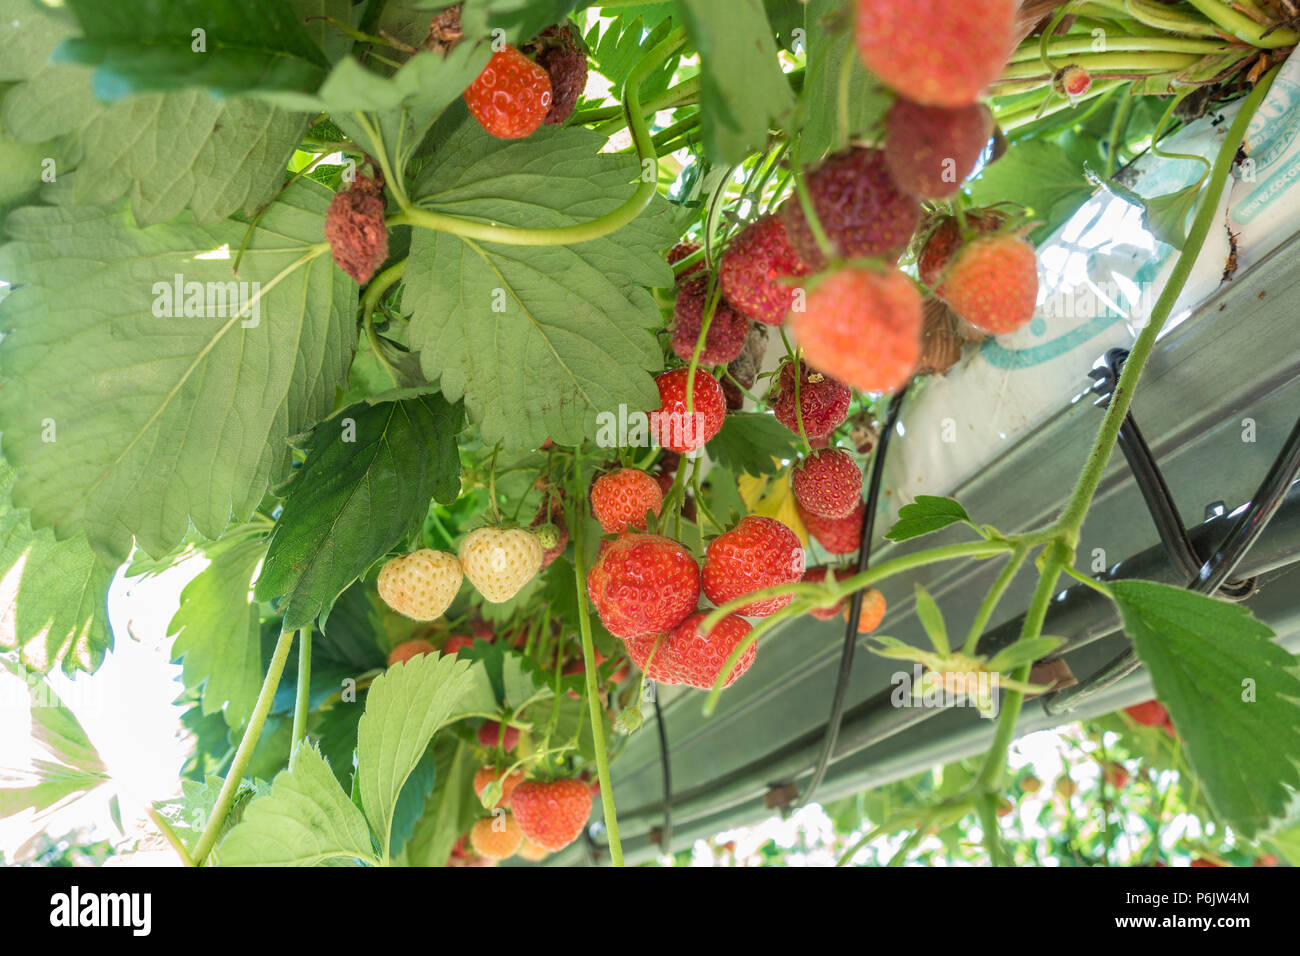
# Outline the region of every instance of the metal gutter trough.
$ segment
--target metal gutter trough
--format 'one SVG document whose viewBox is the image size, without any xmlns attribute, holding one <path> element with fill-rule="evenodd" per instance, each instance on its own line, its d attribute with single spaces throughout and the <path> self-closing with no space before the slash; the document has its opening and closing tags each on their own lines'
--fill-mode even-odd
<svg viewBox="0 0 1300 956">
<path fill-rule="evenodd" d="M 1300 400 L 1300 239 L 1293 237 L 1259 263 L 1227 282 L 1161 340 L 1147 367 L 1132 410 L 1197 556 L 1205 560 L 1224 544 L 1282 451 L 1293 447 Z M 771 815 L 773 798 L 805 787 L 819 758 L 836 681 L 844 628 L 839 618 L 823 622 L 805 616 L 765 636 L 753 668 L 722 696 L 713 717 L 702 716 L 705 693 L 664 686 L 658 702 L 671 765 L 672 847 Z M 891 677 L 901 665 L 870 653 L 863 637 L 857 647 L 838 741 L 816 799 L 832 801 L 986 749 L 995 725 L 970 708 L 931 709 L 893 706 Z M 1102 416 L 1088 368 L 1080 368 L 1075 395 L 970 479 L 947 489 L 974 518 L 1009 533 L 1050 522 L 1072 488 Z M 1043 632 L 1066 639 L 1062 655 L 1086 691 L 1039 697 L 1027 703 L 1017 731 L 1024 734 L 1111 711 L 1150 697 L 1150 684 L 1142 668 L 1090 687 L 1089 679 L 1130 648 L 1112 607 L 1094 591 L 1070 581 L 1053 602 Z M 1112 578 L 1141 577 L 1187 586 L 1186 567 L 1164 542 L 1125 455 L 1114 454 L 1077 548 L 1079 566 L 1087 570 L 1098 557 Z M 1300 485 L 1292 485 L 1266 526 L 1232 571 L 1234 581 L 1255 579 L 1244 602 L 1294 651 L 1300 648 Z M 626 860 L 644 862 L 663 852 L 656 842 L 665 808 L 660 736 L 649 718 L 611 768 Z M 930 565 L 887 581 L 882 589 L 891 604 L 882 631 L 916 646 L 926 643 L 912 599 L 914 583 L 929 589 L 949 622 L 969 621 L 998 570 L 989 564 Z M 1031 567 L 1014 580 L 979 648 L 984 653 L 1013 641 L 1035 580 Z M 872 564 L 922 548 L 966 539 L 959 527 L 898 546 L 885 541 L 888 484 L 871 550 Z M 600 861 L 601 826 L 596 822 L 589 837 L 548 862 L 561 865 Z"/>
</svg>

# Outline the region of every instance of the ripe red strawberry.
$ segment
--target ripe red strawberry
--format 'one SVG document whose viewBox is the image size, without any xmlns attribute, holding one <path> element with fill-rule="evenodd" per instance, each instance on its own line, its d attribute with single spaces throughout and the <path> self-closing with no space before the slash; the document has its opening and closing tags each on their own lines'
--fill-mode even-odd
<svg viewBox="0 0 1300 956">
<path fill-rule="evenodd" d="M 998 235 L 974 240 L 957 251 L 936 291 L 960 317 L 979 329 L 994 335 L 1002 335 L 1016 330 L 1033 319 L 1038 293 L 1037 261 L 1033 247 L 1024 240 L 1012 235 Z"/>
<path fill-rule="evenodd" d="M 660 408 L 651 414 L 650 432 L 659 445 L 671 451 L 683 454 L 700 448 L 713 438 L 722 427 L 726 415 L 725 397 L 716 379 L 701 368 L 696 369 L 692 390 L 693 412 L 687 413 L 686 393 L 689 369 L 681 367 L 655 377 L 661 401 Z"/>
<path fill-rule="evenodd" d="M 861 544 L 862 522 L 866 502 L 860 501 L 851 514 L 843 518 L 835 519 L 827 519 L 808 513 L 795 502 L 800 517 L 810 535 L 830 554 L 848 554 L 857 552 Z"/>
<path fill-rule="evenodd" d="M 895 183 L 904 191 L 914 196 L 932 200 L 945 199 L 955 194 L 974 169 L 989 140 L 993 125 L 991 112 L 982 103 L 953 108 L 926 106 L 901 98 L 891 108 L 886 120 L 885 163 Z"/>
<path fill-rule="evenodd" d="M 553 98 L 550 79 L 546 70 L 529 59 L 513 46 L 507 46 L 495 53 L 484 69 L 465 91 L 464 97 L 469 110 L 488 133 L 499 138 L 520 138 L 528 136 L 540 126 L 550 110 Z"/>
<path fill-rule="evenodd" d="M 803 582 L 821 584 L 825 582 L 829 573 L 832 580 L 839 580 L 848 575 L 846 571 L 835 573 L 837 570 L 823 564 L 806 570 L 802 578 Z M 831 607 L 811 610 L 810 615 L 819 620 L 828 620 L 840 614 L 845 605 L 844 599 Z"/>
<path fill-rule="evenodd" d="M 487 720 L 478 728 L 477 739 L 481 746 L 490 749 L 494 749 L 500 746 L 502 750 L 508 753 L 514 750 L 518 744 L 520 733 L 517 727 L 509 726 L 502 727 L 497 721 Z"/>
<path fill-rule="evenodd" d="M 692 359 L 701 330 L 708 296 L 708 283 L 706 278 L 697 278 L 689 281 L 682 286 L 676 298 L 671 342 L 674 353 L 686 363 Z M 715 307 L 698 365 L 713 366 L 729 363 L 738 356 L 744 347 L 750 324 L 747 318 L 734 310 L 720 298 Z"/>
<path fill-rule="evenodd" d="M 725 616 L 707 636 L 703 634 L 699 626 L 708 613 L 700 612 L 690 616 L 663 640 L 656 658 L 663 657 L 665 669 L 671 674 L 671 679 L 665 682 L 703 689 L 711 689 L 731 653 L 752 630 L 751 625 L 742 618 L 734 614 Z M 729 686 L 751 666 L 756 656 L 757 644 L 752 644 L 742 655 L 733 668 L 724 686 Z"/>
<path fill-rule="evenodd" d="M 489 783 L 497 780 L 501 781 L 502 787 L 501 796 L 495 807 L 510 808 L 514 790 L 526 779 L 521 771 L 514 771 L 507 773 L 502 769 L 489 766 L 479 767 L 475 774 L 473 780 L 473 786 L 476 796 L 481 796 L 484 790 Z"/>
<path fill-rule="evenodd" d="M 621 533 L 631 528 L 645 530 L 647 511 L 659 516 L 662 505 L 662 493 L 658 482 L 646 472 L 631 468 L 622 468 L 616 471 L 598 476 L 591 487 L 590 497 L 592 512 L 606 533 Z"/>
<path fill-rule="evenodd" d="M 1053 78 L 1053 85 L 1057 92 L 1071 99 L 1083 96 L 1091 89 L 1092 81 L 1091 76 L 1085 67 L 1075 64 L 1068 64 L 1057 71 Z"/>
<path fill-rule="evenodd" d="M 624 535 L 609 544 L 597 559 L 587 577 L 588 594 L 602 621 L 611 633 L 624 638 L 664 632 L 676 626 L 696 607 L 700 589 L 700 573 L 695 561 L 682 545 L 663 536 L 631 533 Z"/>
<path fill-rule="evenodd" d="M 358 176 L 349 189 L 336 193 L 330 202 L 324 226 L 325 237 L 330 244 L 332 256 L 337 265 L 359 284 L 365 284 L 388 256 L 388 235 L 385 220 L 386 208 L 380 181 L 364 176 Z"/>
<path fill-rule="evenodd" d="M 776 419 L 795 434 L 799 434 L 799 419 L 801 411 L 804 431 L 811 442 L 824 441 L 846 418 L 851 399 L 851 391 L 837 380 L 814 369 L 806 362 L 800 362 L 800 373 L 797 407 L 795 395 L 795 363 L 785 360 L 780 367 L 774 396 L 771 401 Z"/>
<path fill-rule="evenodd" d="M 848 267 L 825 276 L 808 295 L 805 311 L 792 313 L 792 327 L 809 362 L 853 387 L 868 392 L 887 392 L 903 386 L 912 376 L 922 352 L 923 305 L 921 297 L 912 281 L 898 270 L 879 271 L 864 267 Z"/>
<path fill-rule="evenodd" d="M 777 280 L 808 274 L 808 267 L 793 251 L 781 218 L 774 215 L 765 217 L 745 227 L 730 243 L 719 264 L 719 281 L 723 295 L 729 304 L 754 320 L 771 325 L 782 325 L 794 298 L 794 287 Z"/>
<path fill-rule="evenodd" d="M 526 838 L 536 845 L 555 852 L 572 843 L 580 834 L 590 815 L 592 796 L 586 784 L 577 779 L 550 781 L 528 781 L 516 787 L 512 799 L 512 807 L 515 819 Z"/>
<path fill-rule="evenodd" d="M 424 654 L 437 653 L 437 648 L 429 641 L 422 639 L 413 639 L 398 644 L 391 649 L 388 659 L 388 666 L 403 663 L 413 658 Z"/>
<path fill-rule="evenodd" d="M 941 0 L 914 0 L 905 4 L 892 0 L 856 0 L 855 42 L 863 62 L 875 76 L 898 93 L 923 104 L 953 107 L 973 103 L 1002 71 L 1015 44 L 1014 29 L 1019 0 L 966 0 L 958 5 Z"/>
<path fill-rule="evenodd" d="M 735 527 L 709 543 L 701 575 L 704 592 L 713 603 L 720 606 L 729 601 L 765 588 L 800 581 L 805 568 L 802 544 L 793 531 L 777 519 L 761 516 L 746 516 Z M 789 604 L 793 597 L 786 595 L 748 603 L 733 612 L 742 616 L 761 617 L 772 614 Z"/>
<path fill-rule="evenodd" d="M 857 627 L 857 633 L 866 634 L 875 630 L 882 621 L 886 611 L 886 602 L 882 593 L 878 590 L 873 588 L 866 591 L 863 596 Z M 846 606 L 842 613 L 845 621 L 848 621 L 850 608 Z"/>
<path fill-rule="evenodd" d="M 843 258 L 883 257 L 895 262 L 908 244 L 920 218 L 917 200 L 900 190 L 887 170 L 883 152 L 869 148 L 853 147 L 831 157 L 807 175 L 807 188 L 824 232 Z M 783 203 L 780 212 L 792 250 L 812 271 L 820 271 L 828 264 L 814 237 L 798 198 L 792 196 Z"/>
<path fill-rule="evenodd" d="M 857 463 L 849 453 L 840 448 L 825 448 L 813 452 L 797 465 L 792 471 L 792 489 L 797 502 L 808 512 L 824 518 L 842 518 L 851 513 L 861 497 L 862 473 Z"/>
<path fill-rule="evenodd" d="M 1161 703 L 1154 699 L 1124 708 L 1124 712 L 1136 722 L 1145 726 L 1162 726 L 1169 718 L 1167 711 Z"/>
<path fill-rule="evenodd" d="M 699 243 L 691 240 L 684 240 L 674 245 L 667 255 L 667 262 L 671 267 L 696 252 L 701 248 Z M 704 275 L 707 265 L 705 260 L 701 258 L 683 270 L 678 276 L 678 281 L 684 281 L 694 276 Z"/>
<path fill-rule="evenodd" d="M 927 238 L 918 260 L 918 271 L 921 281 L 931 289 L 937 288 L 953 254 L 961 244 L 958 220 L 951 215 L 942 219 Z M 1006 220 L 1005 215 L 996 209 L 966 210 L 964 217 L 966 228 L 973 236 L 996 232 Z"/>
<path fill-rule="evenodd" d="M 586 86 L 588 78 L 588 64 L 586 55 L 577 36 L 569 25 L 547 27 L 528 45 L 530 52 L 536 50 L 536 63 L 546 71 L 549 77 L 553 100 L 543 121 L 550 125 L 561 125 L 569 118 Z"/>
</svg>

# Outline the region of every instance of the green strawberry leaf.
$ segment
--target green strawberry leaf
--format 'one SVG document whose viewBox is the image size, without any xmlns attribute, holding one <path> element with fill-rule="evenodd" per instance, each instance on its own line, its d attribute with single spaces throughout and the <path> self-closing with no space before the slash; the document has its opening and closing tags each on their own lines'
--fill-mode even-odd
<svg viewBox="0 0 1300 956">
<path fill-rule="evenodd" d="M 436 759 L 432 748 L 427 748 L 401 790 L 394 811 L 390 844 L 390 856 L 400 855 L 424 812 L 425 804 L 435 785 L 437 777 Z"/>
<path fill-rule="evenodd" d="M 170 658 L 182 663 L 182 679 L 186 687 L 201 688 L 201 703 L 203 715 L 223 712 L 230 727 L 241 727 L 252 713 L 264 676 L 259 608 L 250 599 L 251 579 L 266 553 L 266 541 L 257 528 L 243 529 L 204 549 L 204 555 L 212 562 L 181 591 L 180 606 L 168 626 L 168 635 L 175 638 Z"/>
<path fill-rule="evenodd" d="M 394 815 L 399 794 L 437 731 L 454 717 L 462 697 L 475 689 L 475 666 L 448 656 L 431 654 L 416 657 L 400 667 L 391 668 L 377 678 L 368 690 L 365 713 L 361 718 L 358 730 L 356 785 L 362 806 L 381 847 L 389 847 L 393 832 Z"/>
<path fill-rule="evenodd" d="M 617 92 L 634 68 L 650 50 L 667 37 L 673 28 L 671 3 L 639 5 L 607 22 L 602 19 L 593 24 L 585 38 L 594 67 L 601 75 L 611 80 Z M 667 89 L 679 62 L 678 57 L 671 57 L 650 73 L 640 87 L 643 102 Z"/>
<path fill-rule="evenodd" d="M 1028 139 L 1013 144 L 1003 156 L 986 167 L 978 178 L 970 184 L 969 192 L 976 205 L 988 205 L 999 202 L 1013 202 L 1027 207 L 1031 219 L 1041 222 L 1029 236 L 1035 241 L 1041 240 L 1063 223 L 1091 196 L 1095 189 L 1082 170 L 1059 144 L 1041 139 Z"/>
<path fill-rule="evenodd" d="M 679 3 L 678 10 L 701 60 L 701 106 L 706 118 L 700 129 L 707 155 L 715 162 L 738 163 L 766 143 L 770 127 L 788 128 L 797 105 L 789 81 L 782 71 L 773 34 L 762 0 L 734 0 L 728 3 Z"/>
<path fill-rule="evenodd" d="M 1119 581 L 1109 585 L 1126 629 L 1143 664 L 1149 669 L 1156 695 L 1168 710 L 1180 735 L 1186 740 L 1187 759 L 1217 816 L 1248 839 L 1268 830 L 1272 822 L 1282 817 L 1300 783 L 1300 771 L 1293 756 L 1300 752 L 1300 686 L 1295 657 L 1275 643 L 1273 632 L 1244 608 L 1179 588 L 1142 581 Z"/>
<path fill-rule="evenodd" d="M 808 64 L 803 99 L 808 105 L 801 134 L 801 146 L 804 162 L 812 162 L 824 154 L 844 148 L 852 138 L 864 134 L 879 125 L 893 99 L 889 91 L 879 84 L 864 67 L 853 46 L 851 30 L 830 31 L 827 25 L 829 19 L 846 10 L 840 0 L 810 0 L 804 9 Z M 850 77 L 846 89 L 849 107 L 847 128 L 841 129 L 837 105 L 846 58 L 850 58 Z"/>
<path fill-rule="evenodd" d="M 286 628 L 298 628 L 328 613 L 335 600 L 367 567 L 419 528 L 431 498 L 450 504 L 459 492 L 460 462 L 455 438 L 462 425 L 462 409 L 433 394 L 374 404 L 361 403 L 347 408 L 315 428 L 307 442 L 307 460 L 288 483 L 282 513 L 272 533 L 266 560 L 255 590 L 259 601 L 280 599 Z"/>
<path fill-rule="evenodd" d="M 84 35 L 66 39 L 55 55 L 62 61 L 96 66 L 94 85 L 98 98 L 112 100 L 138 92 L 203 87 L 217 95 L 231 95 L 258 89 L 312 91 L 320 85 L 330 64 L 310 37 L 295 10 L 281 0 L 204 0 L 200 8 L 173 0 L 135 0 L 131 4 L 105 3 L 95 0 L 66 0 Z"/>
<path fill-rule="evenodd" d="M 21 29 L 0 30 L 0 62 L 12 68 L 0 71 L 0 79 L 24 80 L 3 99 L 3 121 L 8 137 L 21 143 L 42 143 L 42 156 L 52 158 L 60 189 L 70 190 L 74 202 L 102 206 L 128 196 L 137 224 L 149 225 L 168 220 L 189 207 L 199 223 L 215 223 L 238 211 L 251 214 L 271 200 L 283 182 L 285 165 L 307 126 L 307 116 L 281 110 L 269 104 L 236 98 L 216 99 L 200 89 L 144 95 L 112 103 L 101 102 L 92 91 L 89 68 L 49 63 L 50 54 L 72 28 L 55 14 L 25 0 L 0 0 L 0 23 L 21 23 Z M 13 170 L 32 184 L 40 184 L 41 166 Z"/>
<path fill-rule="evenodd" d="M 377 863 L 365 816 L 353 805 L 336 780 L 328 764 L 315 745 L 305 742 L 294 749 L 288 768 L 276 775 L 269 792 L 250 801 L 239 824 L 232 828 L 217 848 L 222 866 L 308 866 L 336 862 L 360 861 Z"/>
<path fill-rule="evenodd" d="M 727 415 L 720 432 L 705 446 L 711 461 L 737 474 L 747 474 L 757 477 L 778 473 L 797 453 L 796 437 L 770 414 L 734 412 Z"/>
<path fill-rule="evenodd" d="M 402 862 L 410 866 L 427 867 L 445 865 L 456 842 L 482 814 L 483 810 L 472 789 L 473 776 L 480 763 L 470 745 L 449 734 L 438 737 L 432 748 L 436 767 L 434 788 L 424 803 L 423 813 L 406 845 Z"/>
<path fill-rule="evenodd" d="M 236 284 L 229 257 L 243 242 L 247 227 L 236 221 L 201 227 L 188 215 L 147 229 L 134 228 L 124 210 L 99 207 L 22 208 L 5 221 L 13 241 L 0 248 L 0 274 L 17 286 L 0 304 L 0 320 L 9 331 L 0 346 L 0 372 L 7 381 L 0 398 L 5 455 L 18 472 L 13 502 L 31 510 L 34 527 L 53 526 L 60 538 L 84 529 L 94 550 L 120 564 L 133 542 L 155 558 L 178 544 L 191 529 L 212 540 L 253 513 L 269 484 L 287 472 L 291 450 L 285 440 L 326 415 L 345 379 L 355 339 L 356 285 L 331 263 L 321 229 L 330 194 L 316 184 L 300 181 L 284 192 L 251 231 Z M 177 278 L 204 288 L 204 296 L 173 295 Z"/>
<path fill-rule="evenodd" d="M 573 444 L 597 431 L 597 415 L 648 411 L 658 407 L 658 393 L 648 373 L 661 367 L 661 351 L 650 330 L 664 322 L 646 286 L 668 286 L 673 279 L 661 252 L 677 238 L 667 203 L 657 199 L 638 219 L 612 234 L 573 246 L 520 246 L 465 240 L 446 232 L 416 229 L 405 274 L 404 301 L 415 305 L 410 328 L 411 349 L 419 352 L 427 380 L 437 382 L 448 399 L 464 399 L 469 421 L 478 423 L 484 444 L 535 448 L 549 436 L 561 444 Z M 470 119 L 442 140 L 412 193 L 426 209 L 518 227 L 545 228 L 590 221 L 622 204 L 632 192 L 639 168 L 633 156 L 599 152 L 604 138 L 586 129 L 543 127 L 524 141 L 497 141 Z"/>
<path fill-rule="evenodd" d="M 915 587 L 916 612 L 918 618 L 930 639 L 936 653 L 946 657 L 951 653 L 945 623 L 940 610 L 931 595 L 918 583 Z"/>
<path fill-rule="evenodd" d="M 987 664 L 988 670 L 1001 673 L 1038 660 L 1049 654 L 1063 643 L 1062 639 L 1046 636 L 1028 640 L 1019 640 L 996 654 Z"/>
<path fill-rule="evenodd" d="M 963 506 L 953 499 L 927 495 L 919 495 L 914 502 L 900 508 L 898 520 L 885 536 L 888 540 L 899 542 L 934 532 L 959 522 L 972 523 Z"/>
<path fill-rule="evenodd" d="M 82 534 L 59 541 L 49 529 L 33 531 L 28 514 L 9 504 L 15 471 L 0 458 L 0 613 L 7 625 L 0 628 L 0 650 L 17 650 L 24 666 L 43 673 L 60 664 L 69 676 L 79 670 L 95 671 L 114 642 L 108 620 L 106 600 L 114 569 L 98 560 Z"/>
<path fill-rule="evenodd" d="M 462 30 L 470 38 L 486 38 L 495 29 L 503 30 L 505 42 L 516 44 L 531 39 L 547 26 L 563 22 L 570 12 L 579 5 L 577 0 L 465 0 L 461 14 Z M 418 0 L 417 6 L 424 8 L 440 8 L 450 5 L 443 0 Z"/>
</svg>

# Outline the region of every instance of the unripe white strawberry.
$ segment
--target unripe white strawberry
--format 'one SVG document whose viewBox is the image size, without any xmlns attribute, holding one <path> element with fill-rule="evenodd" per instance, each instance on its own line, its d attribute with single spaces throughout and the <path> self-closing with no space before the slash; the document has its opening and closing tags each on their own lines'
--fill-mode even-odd
<svg viewBox="0 0 1300 956">
<path fill-rule="evenodd" d="M 421 549 L 410 554 L 391 559 L 382 567 L 377 580 L 378 593 L 388 606 L 399 613 L 418 621 L 431 621 L 441 616 L 451 604 L 460 587 L 463 577 L 461 564 L 454 555 L 429 549 Z"/>
<path fill-rule="evenodd" d="M 536 535 L 530 531 L 520 528 L 509 529 L 487 527 L 473 530 L 463 539 L 459 549 L 459 557 L 465 575 L 489 603 L 503 603 L 519 592 L 540 570 L 543 558 L 543 548 Z"/>
</svg>

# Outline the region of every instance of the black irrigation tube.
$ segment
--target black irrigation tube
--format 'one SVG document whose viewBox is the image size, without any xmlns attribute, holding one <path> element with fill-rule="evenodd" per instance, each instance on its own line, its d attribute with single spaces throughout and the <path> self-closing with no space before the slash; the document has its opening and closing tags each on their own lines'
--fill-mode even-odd
<svg viewBox="0 0 1300 956">
<path fill-rule="evenodd" d="M 1185 561 L 1178 561 L 1188 588 L 1199 593 L 1212 594 L 1221 589 L 1234 588 L 1226 596 L 1242 599 L 1254 590 L 1253 578 L 1232 586 L 1225 583 L 1263 533 L 1268 524 L 1277 512 L 1300 473 L 1300 418 L 1293 428 L 1246 508 L 1207 560 L 1189 570 Z M 1102 693 L 1138 669 L 1141 661 L 1131 646 L 1087 678 L 1072 686 L 1052 694 L 1044 703 L 1045 710 L 1053 715 L 1063 713 Z M 1166 496 L 1168 491 L 1153 461 L 1149 464 Z M 1179 521 L 1177 525 L 1186 541 L 1186 532 Z M 1147 488 L 1143 488 L 1143 494 L 1150 504 Z M 1139 471 L 1135 468 L 1134 473 L 1141 483 Z M 1190 554 L 1196 553 L 1188 541 Z M 1126 456 L 1133 462 L 1126 446 Z"/>
<path fill-rule="evenodd" d="M 839 666 L 835 691 L 820 756 L 812 777 L 800 798 L 803 804 L 809 803 L 823 779 L 831 761 L 844 713 L 844 706 L 850 682 L 855 650 L 858 640 L 857 630 L 864 593 L 859 589 L 852 594 Z M 857 574 L 868 569 L 875 517 L 883 476 L 884 465 L 891 434 L 895 429 L 898 417 L 907 389 L 905 384 L 893 397 L 875 449 L 869 485 L 860 531 L 861 535 L 856 564 Z"/>
<path fill-rule="evenodd" d="M 672 789 L 669 750 L 665 724 L 657 692 L 653 700 L 660 748 L 662 778 L 664 797 L 663 820 L 660 844 L 662 852 L 671 857 L 672 829 Z"/>
</svg>

